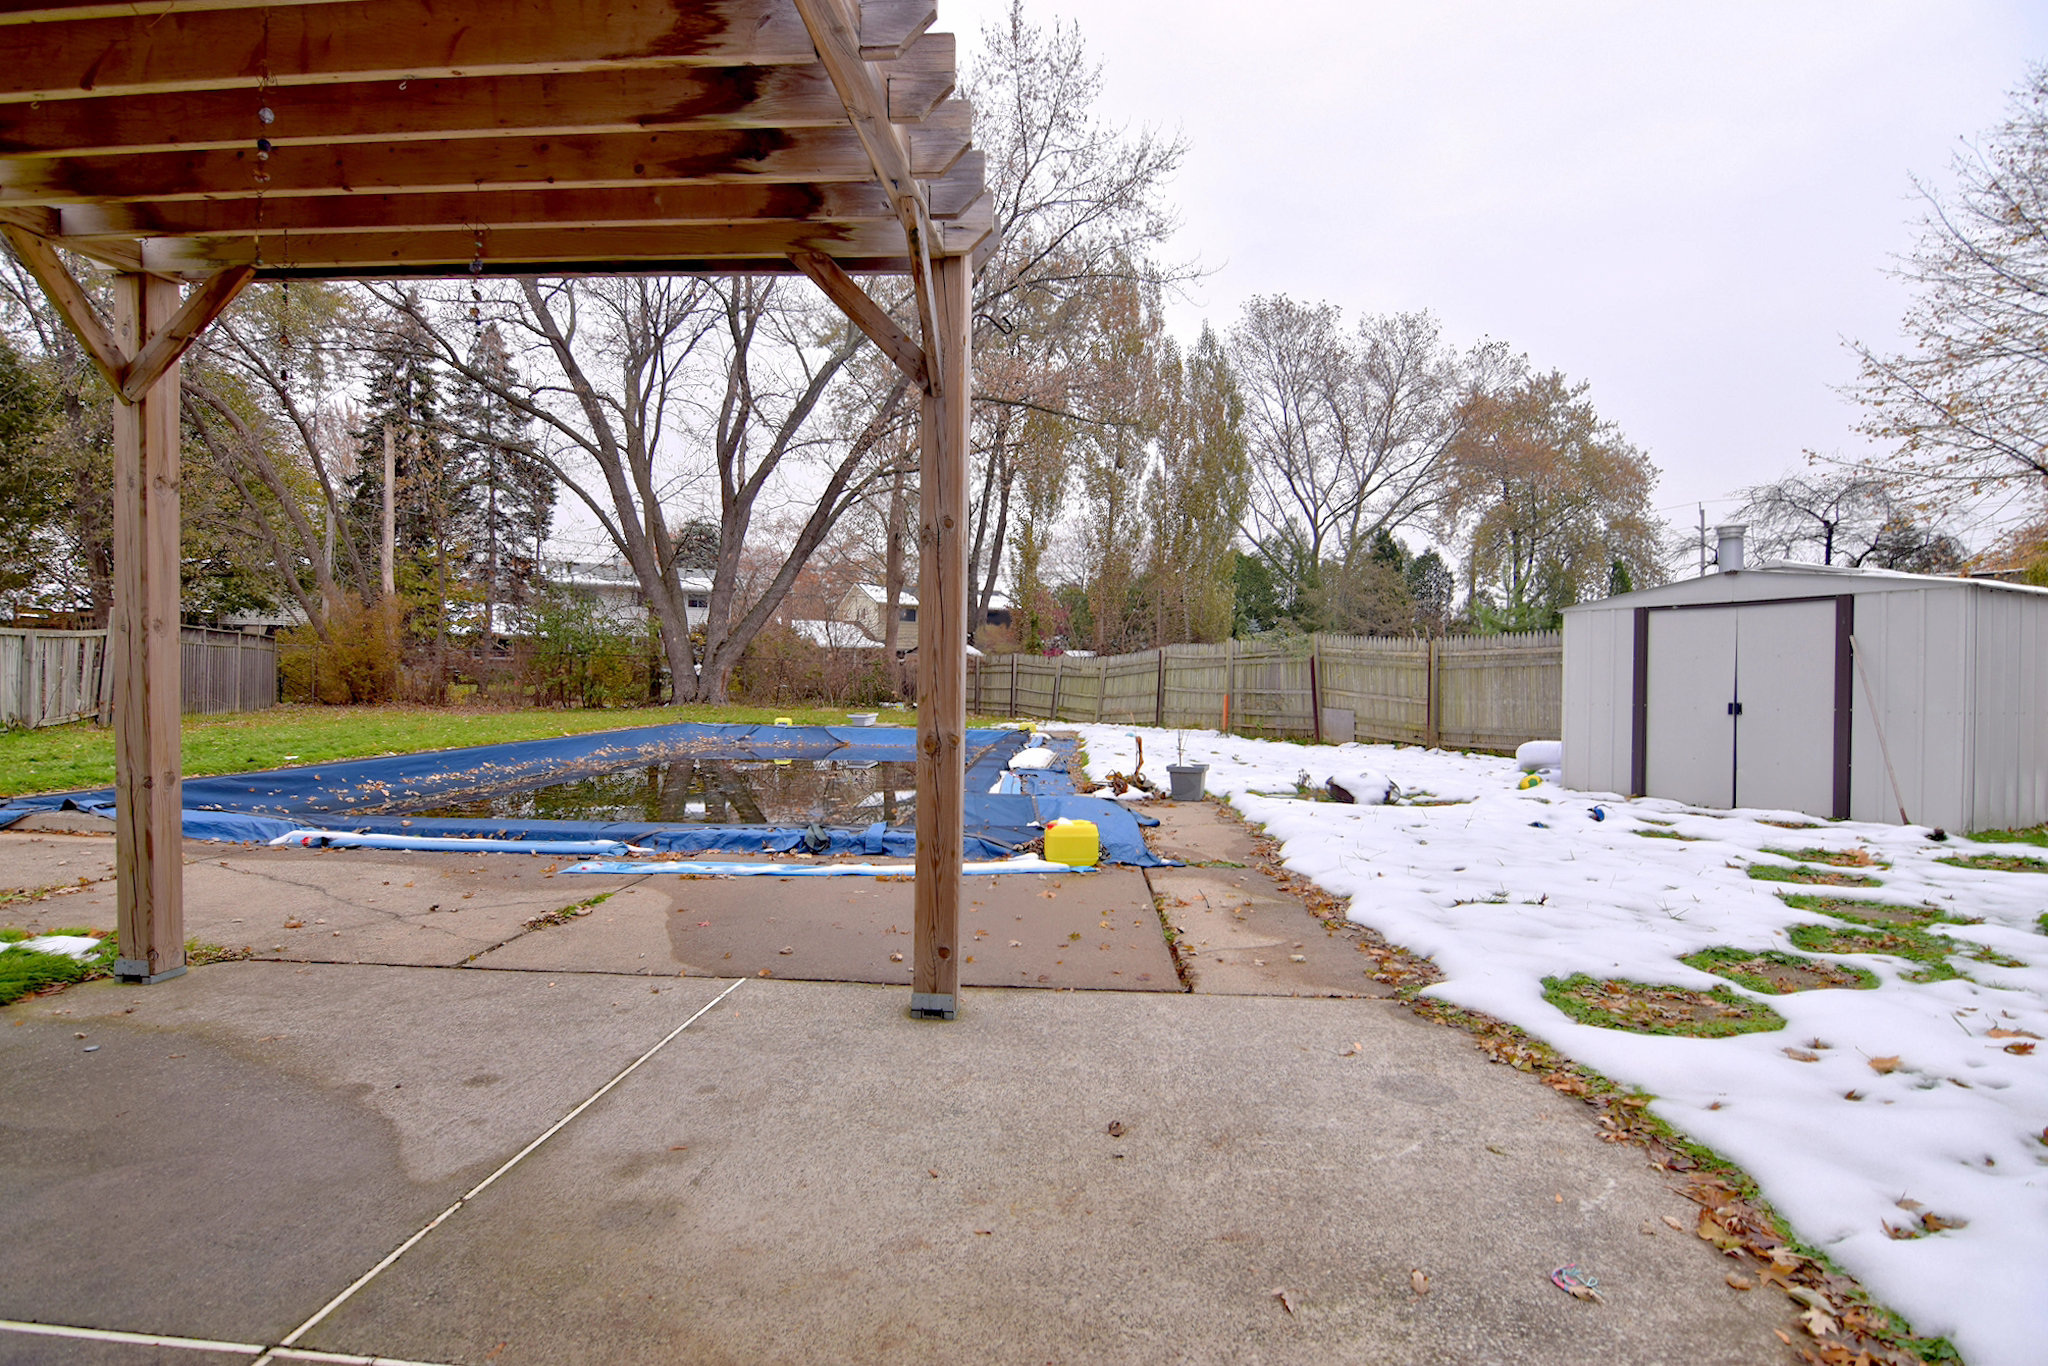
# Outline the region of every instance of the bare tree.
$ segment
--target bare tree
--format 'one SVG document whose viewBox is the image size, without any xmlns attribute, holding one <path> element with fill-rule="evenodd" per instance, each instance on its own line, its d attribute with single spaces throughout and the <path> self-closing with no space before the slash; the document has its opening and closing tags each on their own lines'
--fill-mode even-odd
<svg viewBox="0 0 2048 1366">
<path fill-rule="evenodd" d="M 1517 377 L 1517 364 L 1499 344 L 1482 345 L 1461 356 L 1443 340 L 1437 322 L 1427 313 L 1368 316 L 1348 335 L 1342 330 L 1340 309 L 1275 295 L 1251 299 L 1230 336 L 1230 354 L 1244 397 L 1253 476 L 1244 533 L 1273 563 L 1300 578 L 1311 576 L 1327 560 L 1347 568 L 1368 551 L 1374 534 L 1431 514 L 1447 496 L 1442 464 L 1471 410 L 1466 398 Z"/>
<path fill-rule="evenodd" d="M 1896 510 L 1896 501 L 1884 482 L 1868 474 L 1845 470 L 1809 475 L 1792 474 L 1744 490 L 1745 501 L 1736 518 L 1749 526 L 1751 540 L 1760 555 L 1790 558 L 1809 548 L 1817 551 L 1821 564 L 1860 563 Z"/>
<path fill-rule="evenodd" d="M 1922 182 L 1915 185 L 1927 206 L 1917 247 L 1897 272 L 1917 294 L 1904 322 L 1915 349 L 1892 356 L 1857 343 L 1861 376 L 1853 392 L 1870 410 L 1861 430 L 1898 445 L 1885 473 L 1907 494 L 1957 504 L 1997 491 L 2037 500 L 2048 477 L 2048 66 L 2035 66 L 2013 96 L 2011 115 L 1983 143 L 1955 157 L 1956 194 L 1948 199 Z"/>
<path fill-rule="evenodd" d="M 715 280 L 637 277 L 606 280 L 520 280 L 492 306 L 509 335 L 525 335 L 529 350 L 523 371 L 486 371 L 473 363 L 462 309 L 431 306 L 398 291 L 370 287 L 388 308 L 410 315 L 433 335 L 440 362 L 536 423 L 536 452 L 592 517 L 635 574 L 656 621 L 678 700 L 723 701 L 739 657 L 780 605 L 810 554 L 877 477 L 875 447 L 903 417 L 908 384 L 899 374 L 872 397 L 865 419 L 851 433 L 833 426 L 826 401 L 866 341 L 851 325 L 821 309 L 802 284 L 763 278 Z M 718 509 L 718 538 L 701 659 L 691 648 L 676 511 L 708 493 Z M 758 512 L 805 508 L 781 558 L 757 585 L 746 581 L 746 540 Z"/>
</svg>

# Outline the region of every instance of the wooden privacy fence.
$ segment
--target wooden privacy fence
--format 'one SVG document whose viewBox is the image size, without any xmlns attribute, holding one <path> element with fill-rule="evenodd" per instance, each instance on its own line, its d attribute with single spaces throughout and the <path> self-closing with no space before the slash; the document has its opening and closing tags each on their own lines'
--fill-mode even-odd
<svg viewBox="0 0 2048 1366">
<path fill-rule="evenodd" d="M 106 631 L 0 630 L 0 726 L 40 727 L 91 718 L 111 702 L 111 673 L 105 669 Z M 183 710 L 191 714 L 267 709 L 277 701 L 276 642 L 239 632 L 189 626 L 181 628 L 181 675 Z"/>
<path fill-rule="evenodd" d="M 259 710 L 273 706 L 278 700 L 276 641 L 272 638 L 233 631 L 188 626 L 181 628 L 181 678 L 183 710 L 187 713 L 214 713 Z"/>
<path fill-rule="evenodd" d="M 102 631 L 33 631 L 0 629 L 0 726 L 40 727 L 88 718 L 97 712 L 106 633 Z"/>
<path fill-rule="evenodd" d="M 1061 720 L 1225 730 L 1250 735 L 1341 741 L 1352 739 L 1437 745 L 1445 748 L 1508 751 L 1526 740 L 1558 738 L 1562 713 L 1562 641 L 1557 631 L 1492 636 L 1415 639 L 1319 635 L 1277 643 L 1229 641 L 1210 645 L 1178 645 L 1127 655 L 1096 657 L 1009 655 L 969 659 L 969 705 L 976 712 Z"/>
</svg>

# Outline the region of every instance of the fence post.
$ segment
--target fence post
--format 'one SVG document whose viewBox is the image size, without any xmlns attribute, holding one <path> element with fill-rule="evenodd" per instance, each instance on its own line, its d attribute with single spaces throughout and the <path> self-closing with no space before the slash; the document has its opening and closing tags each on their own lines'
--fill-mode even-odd
<svg viewBox="0 0 2048 1366">
<path fill-rule="evenodd" d="M 1226 681 L 1224 693 L 1222 713 L 1222 731 L 1226 734 L 1231 734 L 1231 715 L 1235 694 L 1235 671 L 1237 647 L 1234 638 L 1226 641 Z"/>
<path fill-rule="evenodd" d="M 1099 724 L 1103 721 L 1106 698 L 1107 672 L 1107 657 L 1097 657 L 1098 686 L 1094 722 Z"/>
<path fill-rule="evenodd" d="M 1164 703 L 1166 683 L 1166 649 L 1163 645 L 1156 649 L 1157 663 L 1157 681 L 1155 705 L 1155 727 L 1164 727 Z"/>
<path fill-rule="evenodd" d="M 1437 638 L 1431 637 L 1427 643 L 1425 678 L 1426 700 L 1425 738 L 1428 748 L 1439 748 L 1441 743 L 1439 697 L 1440 673 L 1440 645 Z"/>
<path fill-rule="evenodd" d="M 1058 722 L 1059 718 L 1061 685 L 1063 676 L 1064 655 L 1054 656 L 1055 669 L 1047 720 Z"/>
<path fill-rule="evenodd" d="M 1320 671 L 1319 666 L 1320 644 L 1320 633 L 1311 636 L 1311 650 L 1309 658 L 1310 705 L 1311 709 L 1314 741 L 1319 745 L 1324 743 L 1324 737 L 1320 691 Z"/>
<path fill-rule="evenodd" d="M 1017 653 L 1012 653 L 1010 671 L 1007 715 L 1013 719 L 1018 715 L 1017 700 L 1018 668 L 1018 657 Z"/>
</svg>

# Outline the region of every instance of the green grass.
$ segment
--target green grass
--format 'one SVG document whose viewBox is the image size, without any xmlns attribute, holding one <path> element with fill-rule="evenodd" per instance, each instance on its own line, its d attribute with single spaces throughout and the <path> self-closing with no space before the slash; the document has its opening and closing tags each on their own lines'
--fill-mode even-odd
<svg viewBox="0 0 2048 1366">
<path fill-rule="evenodd" d="M 1779 893 L 1780 898 L 1789 908 L 1822 914 L 1864 925 L 1887 927 L 1903 923 L 1911 929 L 1937 923 L 1967 923 L 1935 907 L 1824 896 L 1807 893 Z"/>
<path fill-rule="evenodd" d="M 1789 990 L 1836 988 L 1873 989 L 1879 985 L 1878 977 L 1864 969 L 1806 958 L 1777 951 L 1756 952 L 1727 947 L 1715 947 L 1684 956 L 1680 961 L 1762 994 L 1785 994 L 1788 990 L 1763 973 L 1773 967 L 1817 975 L 1828 980 L 1819 980 Z"/>
<path fill-rule="evenodd" d="M 1941 857 L 1935 861 L 1949 866 L 1971 869 L 2025 873 L 2048 874 L 2048 860 L 2015 855 L 1986 854 Z"/>
<path fill-rule="evenodd" d="M 0 953 L 0 1006 L 54 987 L 111 976 L 118 953 L 118 936 L 110 932 L 101 937 L 97 948 L 82 962 L 63 955 L 36 953 L 13 948 Z M 186 965 L 197 967 L 219 962 L 236 961 L 251 956 L 248 949 L 231 949 L 193 939 L 186 940 Z M 0 927 L 0 942 L 17 942 L 33 937 L 19 927 Z M 92 932 L 82 928 L 63 928 L 46 932 L 52 935 L 85 935 Z"/>
<path fill-rule="evenodd" d="M 1973 833 L 1967 836 L 1970 840 L 1986 843 L 2019 843 L 2048 848 L 2048 824 L 2029 828 L 1988 830 Z"/>
<path fill-rule="evenodd" d="M 1798 862 L 1823 864 L 1840 867 L 1886 867 L 1890 866 L 1873 858 L 1867 851 L 1860 849 L 1842 851 L 1815 847 L 1797 850 L 1766 847 L 1761 851 Z"/>
<path fill-rule="evenodd" d="M 1674 830 L 1664 829 L 1639 829 L 1633 832 L 1640 837 L 1664 839 L 1691 842 L 1696 842 L 1701 838 L 1680 833 Z"/>
<path fill-rule="evenodd" d="M 89 976 L 103 976 L 110 973 L 117 953 L 115 937 L 109 934 L 83 963 L 65 955 L 10 949 L 0 953 L 0 1006 L 50 987 L 84 980 Z M 0 932 L 0 941 L 17 942 L 31 937 L 24 931 L 11 928 Z M 69 928 L 49 932 L 60 935 L 84 935 L 85 929 Z"/>
<path fill-rule="evenodd" d="M 799 725 L 845 725 L 845 709 L 694 705 L 589 711 L 451 709 L 412 707 L 328 707 L 287 703 L 262 712 L 186 717 L 183 724 L 184 773 L 194 777 L 373 756 L 556 737 L 568 734 L 681 722 L 765 723 L 786 715 Z M 114 780 L 113 734 L 87 723 L 30 730 L 0 730 L 0 794 L 12 796 L 108 787 Z M 914 725 L 915 711 L 883 712 L 882 723 Z M 999 719 L 970 719 L 970 724 L 996 724 Z"/>
<path fill-rule="evenodd" d="M 1803 865 L 1792 867 L 1764 864 L 1751 864 L 1746 869 L 1747 875 L 1756 880 L 1830 886 L 1873 887 L 1882 885 L 1881 880 L 1865 875 L 1832 869 L 1816 868 Z"/>
<path fill-rule="evenodd" d="M 1898 925 L 1861 928 L 1812 925 L 1791 926 L 1788 934 L 1795 947 L 1810 952 L 1834 954 L 1872 953 L 1901 957 L 1924 965 L 1921 970 L 1902 974 L 1909 981 L 1921 983 L 1964 977 L 1949 961 L 1951 956 L 1962 955 L 1999 966 L 2020 966 L 2018 961 L 1981 945 L 1967 945 L 1921 929 Z"/>
<path fill-rule="evenodd" d="M 1709 1038 L 1782 1029 L 1786 1021 L 1766 1005 L 1743 998 L 1724 986 L 1705 992 L 1618 979 L 1602 980 L 1578 973 L 1569 978 L 1543 978 L 1544 999 L 1579 1023 L 1643 1034 Z"/>
</svg>

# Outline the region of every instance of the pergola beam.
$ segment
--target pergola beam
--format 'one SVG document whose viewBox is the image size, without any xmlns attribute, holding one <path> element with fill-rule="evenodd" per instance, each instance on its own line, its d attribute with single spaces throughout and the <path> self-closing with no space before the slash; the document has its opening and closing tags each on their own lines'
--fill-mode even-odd
<svg viewBox="0 0 2048 1366">
<path fill-rule="evenodd" d="M 844 108 L 825 68 L 813 63 L 770 67 L 635 68 L 412 80 L 402 101 L 384 100 L 390 82 L 354 81 L 270 92 L 260 104 L 274 113 L 270 123 L 259 122 L 249 90 L 215 89 L 153 93 L 108 100 L 59 100 L 37 105 L 0 103 L 0 155 L 77 156 L 248 148 L 260 134 L 277 147 L 466 137 L 720 129 L 844 127 Z M 893 93 L 903 91 L 899 122 L 919 122 L 955 85 L 956 49 L 952 34 L 923 35 L 902 57 L 881 66 Z"/>
<path fill-rule="evenodd" d="M 861 58 L 858 36 L 841 0 L 793 0 L 818 54 L 840 95 L 850 122 L 867 154 L 872 170 L 893 202 L 904 231 L 919 314 L 921 334 L 928 361 L 928 391 L 940 394 L 950 379 L 936 359 L 939 346 L 931 270 L 933 251 L 931 223 L 911 145 L 889 119 L 887 93 L 877 82 L 876 72 Z"/>
<path fill-rule="evenodd" d="M 554 0 L 509 5 L 498 0 L 353 0 L 349 3 L 297 4 L 133 15 L 13 26 L 7 37 L 9 61 L 0 71 L 0 101 L 34 102 L 205 89 L 284 90 L 303 85 L 351 81 L 407 82 L 427 79 L 652 67 L 806 64 L 815 60 L 809 39 L 789 0 L 641 0 Z"/>
<path fill-rule="evenodd" d="M 436 142 L 363 143 L 278 149 L 260 164 L 252 147 L 236 150 L 153 152 L 121 157 L 38 157 L 0 159 L 0 204 L 157 203 L 226 198 L 270 200 L 282 196 L 500 188 L 544 189 L 564 182 L 603 188 L 652 183 L 789 183 L 869 180 L 874 170 L 860 140 L 848 129 L 753 129 L 461 139 Z M 941 177 L 961 158 L 969 142 L 968 120 L 943 107 L 907 136 L 909 164 L 920 177 Z"/>
</svg>

